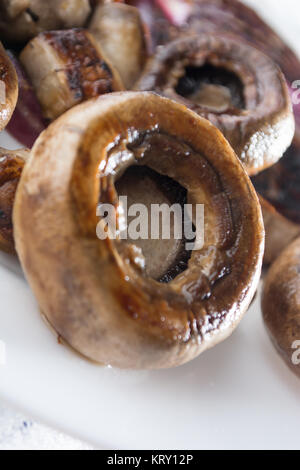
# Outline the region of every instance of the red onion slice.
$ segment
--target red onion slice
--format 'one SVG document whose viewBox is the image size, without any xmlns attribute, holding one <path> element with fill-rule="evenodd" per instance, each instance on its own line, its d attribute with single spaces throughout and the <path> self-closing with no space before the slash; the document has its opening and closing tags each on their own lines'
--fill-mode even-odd
<svg viewBox="0 0 300 470">
<path fill-rule="evenodd" d="M 166 16 L 169 21 L 175 26 L 179 26 L 185 23 L 189 16 L 191 15 L 193 6 L 191 1 L 185 0 L 154 0 L 158 7 L 159 6 Z"/>
</svg>

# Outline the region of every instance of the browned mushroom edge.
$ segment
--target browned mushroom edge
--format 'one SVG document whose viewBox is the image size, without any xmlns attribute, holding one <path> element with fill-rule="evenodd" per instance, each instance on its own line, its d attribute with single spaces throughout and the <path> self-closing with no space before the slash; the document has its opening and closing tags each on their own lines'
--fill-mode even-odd
<svg viewBox="0 0 300 470">
<path fill-rule="evenodd" d="M 71 110 L 54 122 L 38 139 L 23 173 L 17 192 L 13 216 L 17 251 L 25 273 L 43 313 L 59 335 L 76 350 L 95 361 L 125 368 L 162 368 L 176 366 L 192 359 L 206 349 L 225 339 L 235 328 L 247 309 L 256 290 L 260 275 L 264 244 L 264 232 L 260 207 L 256 194 L 247 175 L 224 137 L 212 124 L 179 104 L 150 93 L 125 92 L 108 95 L 86 102 Z M 96 208 L 100 200 L 117 204 L 114 180 L 122 169 L 132 163 L 147 166 L 159 173 L 174 179 L 187 189 L 190 204 L 204 203 L 206 208 L 204 248 L 192 252 L 187 269 L 168 283 L 160 283 L 146 276 L 140 266 L 135 263 L 135 248 L 119 240 L 99 240 L 96 235 L 97 222 Z"/>
<path fill-rule="evenodd" d="M 300 366 L 294 358 L 294 356 L 300 348 L 300 301 L 299 297 L 300 283 L 300 237 L 286 248 L 272 266 L 269 271 L 265 281 L 262 297 L 262 308 L 264 321 L 272 341 L 280 355 L 293 372 L 300 377 Z"/>
<path fill-rule="evenodd" d="M 292 141 L 295 125 L 287 84 L 281 71 L 267 56 L 250 46 L 225 35 L 209 34 L 205 35 L 193 35 L 176 40 L 159 48 L 135 87 L 139 90 L 152 90 L 182 103 L 208 119 L 220 129 L 231 144 L 247 170 L 248 174 L 255 174 L 279 160 Z"/>
</svg>

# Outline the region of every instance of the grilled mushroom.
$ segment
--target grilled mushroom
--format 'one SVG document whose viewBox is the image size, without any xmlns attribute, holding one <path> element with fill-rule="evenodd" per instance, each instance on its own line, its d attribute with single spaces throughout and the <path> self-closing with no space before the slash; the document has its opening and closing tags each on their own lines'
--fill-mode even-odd
<svg viewBox="0 0 300 470">
<path fill-rule="evenodd" d="M 97 42 L 103 50 L 106 56 L 119 72 L 124 84 L 127 89 L 131 88 L 141 73 L 147 57 L 144 29 L 138 9 L 124 4 L 116 3 L 109 3 L 111 4 L 101 5 L 96 9 L 91 21 L 89 28 Z"/>
<path fill-rule="evenodd" d="M 109 62 L 100 47 L 89 32 L 85 30 L 71 29 L 72 30 L 54 31 L 40 34 L 27 45 L 20 55 L 20 59 L 30 78 L 42 107 L 45 118 L 54 119 L 73 106 L 85 100 L 105 93 L 122 90 L 124 88 L 118 72 Z"/>
<path fill-rule="evenodd" d="M 14 251 L 12 220 L 12 212 L 15 194 L 16 190 L 25 161 L 28 155 L 27 150 L 10 151 L 0 148 L 0 249 L 5 251 L 12 252 Z M 14 110 L 16 104 L 18 93 L 18 82 L 15 70 L 0 42 L 0 131 L 5 128 Z"/>
<path fill-rule="evenodd" d="M 21 150 L 11 151 L 1 148 L 0 149 L 0 249 L 4 251 L 11 252 L 15 252 L 14 245 L 12 215 L 14 200 L 16 191 L 25 163 L 29 155 L 29 150 Z"/>
<path fill-rule="evenodd" d="M 282 253 L 272 266 L 266 278 L 263 292 L 262 301 L 263 318 L 272 341 L 281 356 L 289 367 L 300 377 L 300 361 L 298 359 L 295 348 L 300 349 L 300 301 L 299 297 L 300 281 L 300 237 L 287 248 Z"/>
<path fill-rule="evenodd" d="M 152 90 L 182 103 L 208 119 L 220 129 L 231 144 L 250 175 L 255 174 L 279 160 L 292 141 L 295 125 L 289 93 L 283 74 L 271 60 L 257 50 L 228 37 L 208 34 L 183 38 L 170 43 L 159 49 L 136 86 L 137 90 Z"/>
<path fill-rule="evenodd" d="M 223 340 L 234 330 L 249 305 L 258 284 L 262 260 L 264 240 L 261 213 L 256 194 L 247 175 L 227 142 L 219 131 L 208 122 L 179 104 L 150 93 L 123 92 L 104 96 L 79 105 L 66 113 L 48 127 L 36 142 L 18 188 L 14 210 L 16 246 L 22 265 L 43 313 L 60 336 L 78 351 L 93 360 L 125 368 L 163 368 L 182 364 Z M 104 217 L 96 218 L 98 202 L 111 204 L 121 216 L 116 187 L 122 175 L 131 165 L 148 167 L 153 171 L 174 180 L 187 191 L 187 199 L 195 210 L 198 204 L 205 204 L 205 234 L 203 247 L 194 245 L 187 269 L 168 282 L 159 282 L 146 273 L 141 251 L 129 239 L 97 239 L 96 230 L 104 225 Z"/>
<path fill-rule="evenodd" d="M 22 42 L 34 37 L 41 32 L 50 30 L 80 27 L 84 25 L 91 11 L 89 3 L 89 0 L 52 0 L 48 3 L 43 0 L 2 0 L 0 8 L 1 17 L 0 22 L 0 36 L 12 42 Z"/>
</svg>

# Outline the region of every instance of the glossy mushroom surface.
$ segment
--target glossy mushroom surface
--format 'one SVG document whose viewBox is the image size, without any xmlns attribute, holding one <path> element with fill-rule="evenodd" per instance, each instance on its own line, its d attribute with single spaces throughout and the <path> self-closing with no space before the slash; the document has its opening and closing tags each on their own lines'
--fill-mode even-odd
<svg viewBox="0 0 300 470">
<path fill-rule="evenodd" d="M 188 36 L 169 43 L 158 49 L 136 86 L 138 90 L 151 90 L 180 102 L 209 120 L 220 129 L 232 146 L 250 175 L 255 174 L 277 162 L 291 143 L 294 135 L 295 125 L 287 84 L 281 71 L 268 57 L 250 46 L 224 35 L 207 34 Z"/>
<path fill-rule="evenodd" d="M 264 232 L 260 208 L 256 194 L 246 173 L 227 142 L 218 130 L 207 121 L 179 104 L 153 94 L 128 92 L 109 95 L 84 103 L 66 113 L 52 124 L 37 140 L 17 191 L 14 213 L 16 246 L 23 268 L 43 313 L 57 333 L 76 350 L 92 360 L 124 368 L 165 368 L 179 365 L 192 359 L 208 348 L 225 339 L 235 328 L 247 309 L 256 290 L 260 274 L 264 244 Z M 109 203 L 118 209 L 118 196 L 115 190 L 115 182 L 119 174 L 133 164 L 145 166 L 176 181 L 187 190 L 188 200 L 192 205 L 205 204 L 204 244 L 192 253 L 186 270 L 168 282 L 160 283 L 146 274 L 135 246 L 123 240 L 99 239 L 95 233 L 104 220 L 96 215 L 99 203 Z"/>
<path fill-rule="evenodd" d="M 300 237 L 287 248 L 282 253 L 272 266 L 269 271 L 265 281 L 262 298 L 262 308 L 264 321 L 272 341 L 280 355 L 293 372 L 300 377 L 300 372 L 299 353 L 297 357 L 297 348 L 300 349 L 300 300 L 299 296 L 300 286 Z"/>
</svg>

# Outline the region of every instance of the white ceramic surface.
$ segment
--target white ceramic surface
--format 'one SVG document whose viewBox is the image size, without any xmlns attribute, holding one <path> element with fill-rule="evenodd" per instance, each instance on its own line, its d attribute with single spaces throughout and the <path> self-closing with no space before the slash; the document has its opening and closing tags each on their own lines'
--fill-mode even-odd
<svg viewBox="0 0 300 470">
<path fill-rule="evenodd" d="M 102 448 L 136 449 L 143 448 L 229 449 L 250 448 L 300 448 L 299 424 L 300 420 L 300 382 L 285 366 L 275 352 L 269 341 L 262 322 L 258 296 L 242 323 L 230 339 L 188 364 L 173 370 L 148 372 L 133 372 L 101 367 L 88 363 L 57 342 L 56 338 L 41 320 L 36 303 L 17 262 L 9 256 L 0 254 L 0 340 L 6 343 L 7 364 L 0 367 L 0 398 L 39 420 Z M 258 7 L 288 38 L 297 47 L 299 43 L 298 21 L 299 3 L 287 0 L 278 2 L 262 0 L 246 2 Z M 4 132 L 0 137 L 0 145 L 12 148 L 16 145 Z"/>
</svg>

